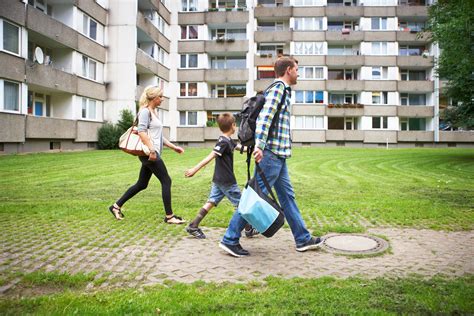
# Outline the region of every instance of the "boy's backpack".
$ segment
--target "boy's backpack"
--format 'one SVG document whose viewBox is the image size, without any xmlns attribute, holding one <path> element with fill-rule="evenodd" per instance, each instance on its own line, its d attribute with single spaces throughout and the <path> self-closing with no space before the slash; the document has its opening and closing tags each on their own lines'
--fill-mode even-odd
<svg viewBox="0 0 474 316">
<path fill-rule="evenodd" d="M 278 84 L 284 84 L 283 81 L 277 81 L 272 83 L 268 88 L 252 97 L 244 102 L 243 107 L 241 111 L 238 115 L 241 120 L 238 133 L 238 138 L 242 146 L 253 147 L 255 144 L 255 139 L 256 121 L 265 103 L 265 95 L 267 91 Z M 284 91 L 281 101 L 278 105 L 277 111 L 274 116 L 269 130 L 269 136 L 275 128 L 282 106 L 285 101 L 286 97 L 286 88 Z"/>
<path fill-rule="evenodd" d="M 242 111 L 237 115 L 241 120 L 238 133 L 238 138 L 242 146 L 241 153 L 243 152 L 243 147 L 247 145 L 247 170 L 248 180 L 250 180 L 250 165 L 251 155 L 254 149 L 255 143 L 255 139 L 256 121 L 265 103 L 265 93 L 278 84 L 284 84 L 283 81 L 276 81 L 263 91 L 258 93 L 254 96 L 244 102 Z M 276 127 L 281 110 L 286 98 L 286 89 L 284 89 L 283 95 L 272 121 L 268 134 L 270 136 L 276 129 Z"/>
</svg>

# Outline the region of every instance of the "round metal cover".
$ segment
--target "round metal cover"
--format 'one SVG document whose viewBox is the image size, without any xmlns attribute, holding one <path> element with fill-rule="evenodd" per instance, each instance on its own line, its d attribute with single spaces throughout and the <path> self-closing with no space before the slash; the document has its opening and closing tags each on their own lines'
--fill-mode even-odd
<svg viewBox="0 0 474 316">
<path fill-rule="evenodd" d="M 333 234 L 325 237 L 323 244 L 323 248 L 328 251 L 336 253 L 353 255 L 356 254 L 363 254 L 361 255 L 379 253 L 385 251 L 389 246 L 388 242 L 378 237 L 358 234 Z"/>
</svg>

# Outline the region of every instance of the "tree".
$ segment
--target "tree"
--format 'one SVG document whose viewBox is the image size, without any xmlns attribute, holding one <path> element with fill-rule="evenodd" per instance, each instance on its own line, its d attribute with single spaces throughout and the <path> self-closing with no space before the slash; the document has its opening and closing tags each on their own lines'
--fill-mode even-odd
<svg viewBox="0 0 474 316">
<path fill-rule="evenodd" d="M 438 43 L 441 49 L 441 53 L 438 62 L 437 72 L 440 78 L 447 80 L 447 86 L 446 95 L 453 100 L 453 104 L 442 114 L 444 119 L 452 126 L 467 129 L 474 129 L 474 43 L 473 39 L 474 35 L 474 0 L 438 0 L 438 2 L 429 8 L 429 18 L 427 31 L 431 32 L 433 41 Z"/>
<path fill-rule="evenodd" d="M 98 133 L 98 149 L 114 149 L 118 148 L 118 142 L 121 135 L 127 130 L 131 127 L 134 121 L 134 115 L 129 109 L 125 109 L 120 112 L 120 118 L 116 125 L 114 124 L 106 122 L 104 125 L 99 128 Z"/>
<path fill-rule="evenodd" d="M 120 113 L 120 119 L 117 123 L 117 125 L 118 131 L 120 135 L 124 133 L 133 123 L 135 118 L 134 117 L 133 113 L 128 109 L 123 109 Z"/>
</svg>

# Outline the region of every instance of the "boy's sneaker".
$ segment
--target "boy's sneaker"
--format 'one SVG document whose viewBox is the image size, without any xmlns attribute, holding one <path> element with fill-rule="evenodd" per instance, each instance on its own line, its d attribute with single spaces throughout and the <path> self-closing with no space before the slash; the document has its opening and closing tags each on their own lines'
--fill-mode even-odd
<svg viewBox="0 0 474 316">
<path fill-rule="evenodd" d="M 249 238 L 250 238 L 259 234 L 259 233 L 255 228 L 251 227 L 249 230 L 245 229 L 244 232 L 246 237 Z"/>
<path fill-rule="evenodd" d="M 250 253 L 246 250 L 242 248 L 240 244 L 234 245 L 228 245 L 221 242 L 218 244 L 220 245 L 218 246 L 231 255 L 235 257 L 242 257 L 250 255 L 248 254 Z"/>
<path fill-rule="evenodd" d="M 188 226 L 187 225 L 186 230 L 191 236 L 193 236 L 198 239 L 205 239 L 206 237 L 202 230 L 201 229 L 197 227 L 198 228 L 195 228 Z"/>
<path fill-rule="evenodd" d="M 296 247 L 296 250 L 300 252 L 304 252 L 308 250 L 315 249 L 320 247 L 323 241 L 323 239 L 319 237 L 311 237 L 307 242 L 301 245 Z"/>
</svg>

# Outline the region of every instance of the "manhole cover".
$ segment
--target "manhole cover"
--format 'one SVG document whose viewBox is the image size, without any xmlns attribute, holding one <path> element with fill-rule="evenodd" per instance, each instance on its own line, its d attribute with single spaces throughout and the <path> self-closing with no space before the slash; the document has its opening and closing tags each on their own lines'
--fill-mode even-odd
<svg viewBox="0 0 474 316">
<path fill-rule="evenodd" d="M 354 234 L 335 234 L 325 237 L 323 244 L 323 248 L 331 252 L 345 254 L 373 254 L 382 252 L 386 250 L 389 246 L 388 242 L 380 238 L 373 236 Z"/>
</svg>

